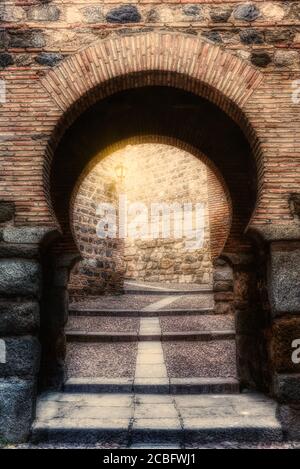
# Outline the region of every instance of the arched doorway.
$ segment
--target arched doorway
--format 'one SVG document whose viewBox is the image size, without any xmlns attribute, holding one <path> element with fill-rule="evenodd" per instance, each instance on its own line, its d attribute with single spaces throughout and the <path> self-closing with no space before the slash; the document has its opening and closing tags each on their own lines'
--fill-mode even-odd
<svg viewBox="0 0 300 469">
<path fill-rule="evenodd" d="M 69 254 L 74 256 L 78 253 L 70 220 L 70 210 L 72 211 L 72 194 L 82 174 L 97 161 L 114 150 L 122 147 L 126 141 L 139 142 L 168 141 L 178 148 L 187 149 L 197 157 L 204 154 L 204 158 L 214 173 L 223 181 L 232 205 L 230 230 L 217 254 L 223 254 L 222 259 L 217 258 L 211 274 L 211 288 L 214 293 L 215 309 L 216 314 L 234 314 L 236 302 L 243 311 L 251 309 L 253 303 L 259 301 L 257 294 L 253 244 L 245 234 L 245 230 L 252 216 L 258 195 L 258 180 L 257 165 L 250 146 L 240 127 L 220 108 L 206 99 L 176 87 L 154 86 L 143 86 L 118 92 L 99 101 L 84 112 L 66 131 L 57 148 L 52 161 L 50 175 L 51 201 L 56 215 L 64 234 L 62 238 L 53 248 L 54 257 Z M 265 345 L 257 352 L 256 341 L 261 341 L 261 329 L 255 327 L 252 331 L 242 331 L 237 353 L 239 369 L 242 384 L 265 388 L 267 379 L 261 369 L 266 359 Z M 226 227 L 222 227 L 220 221 L 211 242 L 217 243 L 220 236 L 226 232 Z M 62 323 L 56 332 L 59 336 L 59 344 L 64 343 L 64 327 Z M 258 353 L 257 368 L 249 370 L 249 366 L 253 360 L 253 353 Z M 49 370 L 47 355 L 52 356 L 55 352 L 51 344 L 52 352 L 44 354 L 45 360 L 45 369 Z M 62 372 L 64 351 L 60 348 L 59 352 Z M 257 314 L 262 314 L 260 308 L 256 306 Z M 46 318 L 45 329 L 50 329 Z M 52 344 L 58 341 L 51 340 Z"/>
</svg>

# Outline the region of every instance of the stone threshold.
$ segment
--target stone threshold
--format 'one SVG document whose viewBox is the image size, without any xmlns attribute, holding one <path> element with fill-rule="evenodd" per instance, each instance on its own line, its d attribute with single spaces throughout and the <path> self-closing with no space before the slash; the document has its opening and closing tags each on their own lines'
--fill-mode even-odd
<svg viewBox="0 0 300 469">
<path fill-rule="evenodd" d="M 239 393 L 240 389 L 239 380 L 232 378 L 193 378 L 155 378 L 151 377 L 147 378 L 88 378 L 69 378 L 64 385 L 64 392 L 69 393 L 124 393 L 137 392 L 141 394 L 147 393 L 160 394 L 208 394 L 212 393 L 225 394 L 234 394 Z"/>
<path fill-rule="evenodd" d="M 282 442 L 284 437 L 281 426 L 276 417 L 276 403 L 262 395 L 225 395 L 193 396 L 176 394 L 172 396 L 148 394 L 140 395 L 131 393 L 110 395 L 106 394 L 79 394 L 47 393 L 39 398 L 37 408 L 37 418 L 32 427 L 31 442 L 37 444 L 42 442 L 71 443 L 83 443 L 90 444 L 102 442 L 120 444 L 127 446 L 142 444 L 175 444 L 181 447 L 226 441 L 251 442 Z"/>
<path fill-rule="evenodd" d="M 224 331 L 198 331 L 176 332 L 145 333 L 135 332 L 104 332 L 70 331 L 66 331 L 67 342 L 125 342 L 148 341 L 201 341 L 224 340 L 234 340 L 236 335 L 235 330 L 228 330 Z"/>
</svg>

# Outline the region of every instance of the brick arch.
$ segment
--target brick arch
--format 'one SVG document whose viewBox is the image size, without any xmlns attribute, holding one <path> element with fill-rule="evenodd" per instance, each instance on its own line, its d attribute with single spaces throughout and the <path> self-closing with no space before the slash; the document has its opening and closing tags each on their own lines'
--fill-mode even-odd
<svg viewBox="0 0 300 469">
<path fill-rule="evenodd" d="M 263 80 L 263 75 L 259 70 L 221 48 L 197 37 L 180 33 L 164 32 L 151 32 L 112 37 L 97 41 L 68 58 L 41 79 L 41 84 L 50 96 L 59 111 L 59 117 L 54 128 L 45 153 L 44 170 L 44 187 L 50 211 L 52 207 L 49 195 L 49 173 L 54 152 L 64 132 L 79 115 L 96 102 L 119 91 L 145 86 L 162 85 L 185 90 L 207 99 L 215 104 L 229 115 L 242 129 L 252 148 L 260 178 L 258 190 L 258 200 L 261 192 L 263 168 L 262 159 L 262 151 L 254 128 L 243 111 L 247 101 Z"/>
<path fill-rule="evenodd" d="M 230 101 L 241 109 L 253 92 L 263 79 L 263 75 L 257 69 L 219 47 L 196 37 L 180 33 L 164 32 L 153 32 L 122 36 L 116 36 L 97 41 L 73 55 L 47 74 L 41 81 L 61 110 L 65 112 L 76 103 L 91 92 L 95 92 L 99 84 L 108 83 L 113 79 L 147 71 L 169 72 L 180 76 L 179 81 L 184 79 L 185 87 L 190 87 L 188 82 L 192 79 L 197 80 L 203 88 L 202 93 L 220 107 L 229 111 Z M 89 99 L 88 106 L 93 100 L 92 94 Z M 117 91 L 111 85 L 111 92 Z M 169 76 L 171 83 L 173 78 Z"/>
<path fill-rule="evenodd" d="M 212 160 L 192 145 L 180 139 L 162 135 L 140 135 L 138 136 L 121 140 L 107 147 L 103 150 L 94 158 L 90 162 L 79 177 L 73 190 L 70 202 L 69 214 L 70 220 L 70 228 L 74 241 L 76 239 L 73 220 L 75 200 L 82 184 L 85 178 L 90 174 L 94 167 L 104 159 L 118 150 L 123 148 L 127 145 L 133 145 L 148 143 L 160 143 L 175 147 L 184 151 L 194 156 L 207 166 L 209 170 L 208 178 L 213 189 L 210 195 L 209 206 L 209 211 L 212 215 L 214 206 L 222 196 L 220 189 L 222 190 L 226 200 L 224 200 L 228 209 L 228 218 L 224 227 L 224 220 L 220 219 L 215 219 L 211 226 L 211 251 L 213 259 L 217 258 L 223 251 L 229 236 L 232 222 L 233 211 L 231 195 L 223 176 Z M 219 181 L 219 186 L 216 187 L 215 180 Z"/>
</svg>

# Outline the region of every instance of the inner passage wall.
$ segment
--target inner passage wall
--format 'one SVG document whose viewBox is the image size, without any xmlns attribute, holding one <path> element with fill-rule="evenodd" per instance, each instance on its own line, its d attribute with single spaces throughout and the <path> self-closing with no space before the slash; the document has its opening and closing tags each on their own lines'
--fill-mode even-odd
<svg viewBox="0 0 300 469">
<path fill-rule="evenodd" d="M 212 263 L 214 258 L 220 254 L 229 232 L 231 215 L 230 204 L 221 182 L 215 173 L 203 161 L 188 152 L 168 144 L 154 143 L 128 145 L 97 161 L 80 181 L 74 194 L 73 203 L 72 224 L 75 238 L 83 259 L 73 270 L 70 282 L 70 292 L 73 296 L 122 290 L 124 280 L 132 280 L 153 282 L 194 283 L 209 286 L 212 282 Z M 106 202 L 116 207 L 116 226 L 123 225 L 124 216 L 120 217 L 119 205 L 120 197 L 127 202 L 127 236 L 122 239 L 109 232 L 103 216 Z M 189 204 L 192 209 L 193 230 L 190 237 L 187 232 L 181 234 L 174 231 L 176 224 L 173 211 L 174 203 L 183 210 L 184 204 Z M 203 226 L 198 234 L 196 231 L 196 209 L 197 205 Z M 165 210 L 164 219 L 156 204 L 160 204 Z M 154 230 L 159 230 L 158 238 L 153 239 Z M 141 208 L 130 204 L 142 203 Z M 100 232 L 104 226 L 105 238 Z M 184 221 L 183 211 L 180 223 Z M 163 226 L 167 231 L 162 234 Z"/>
</svg>

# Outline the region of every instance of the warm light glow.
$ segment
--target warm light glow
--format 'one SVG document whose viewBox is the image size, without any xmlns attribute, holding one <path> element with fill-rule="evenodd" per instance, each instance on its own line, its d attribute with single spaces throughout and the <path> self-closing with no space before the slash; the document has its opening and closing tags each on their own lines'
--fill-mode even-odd
<svg viewBox="0 0 300 469">
<path fill-rule="evenodd" d="M 115 167 L 115 172 L 117 179 L 121 181 L 121 182 L 125 179 L 126 173 L 126 167 L 122 164 L 120 164 Z"/>
</svg>

